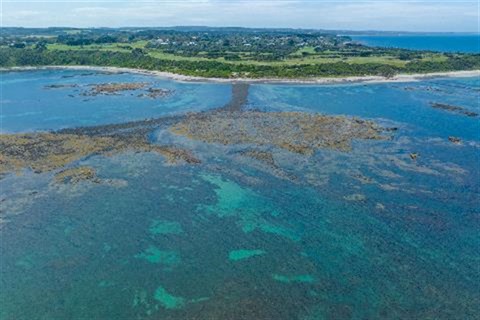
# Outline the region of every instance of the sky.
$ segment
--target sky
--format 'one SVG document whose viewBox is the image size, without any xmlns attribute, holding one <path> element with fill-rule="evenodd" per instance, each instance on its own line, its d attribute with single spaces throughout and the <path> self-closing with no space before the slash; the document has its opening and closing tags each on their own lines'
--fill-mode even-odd
<svg viewBox="0 0 480 320">
<path fill-rule="evenodd" d="M 241 0 L 76 0 L 72 1 L 64 0 L 0 0 L 1 8 L 1 25 L 6 26 L 41 27 L 56 26 L 85 27 L 143 27 L 192 25 L 199 26 L 283 27 L 344 30 L 420 31 L 425 32 L 479 32 L 480 0 L 368 0 Z"/>
</svg>

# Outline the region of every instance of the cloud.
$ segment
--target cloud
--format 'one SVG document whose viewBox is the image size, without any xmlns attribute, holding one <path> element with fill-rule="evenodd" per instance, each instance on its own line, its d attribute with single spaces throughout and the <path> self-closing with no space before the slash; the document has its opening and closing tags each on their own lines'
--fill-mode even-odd
<svg viewBox="0 0 480 320">
<path fill-rule="evenodd" d="M 478 3 L 474 1 L 466 1 L 400 0 L 392 1 L 372 0 L 368 1 L 360 0 L 339 1 L 301 0 L 258 1 L 252 0 L 185 0 L 181 1 L 173 0 L 103 0 L 99 1 L 87 0 L 77 0 L 73 2 L 54 0 L 47 1 L 35 0 L 24 1 L 20 0 L 3 0 L 3 26 L 57 26 L 98 27 L 200 25 L 223 26 L 272 27 L 297 27 L 323 29 L 423 31 L 478 31 Z"/>
</svg>

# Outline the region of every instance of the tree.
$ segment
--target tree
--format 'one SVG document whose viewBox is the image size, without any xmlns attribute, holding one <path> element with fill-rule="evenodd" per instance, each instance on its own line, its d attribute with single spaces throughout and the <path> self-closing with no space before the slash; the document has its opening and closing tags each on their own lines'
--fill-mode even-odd
<svg viewBox="0 0 480 320">
<path fill-rule="evenodd" d="M 37 43 L 36 44 L 34 48 L 36 50 L 41 52 L 47 49 L 46 43 L 43 41 L 41 41 Z"/>
<path fill-rule="evenodd" d="M 144 56 L 146 54 L 144 50 L 140 48 L 136 48 L 131 51 L 134 57 L 135 55 L 135 57 Z"/>
<path fill-rule="evenodd" d="M 382 76 L 388 79 L 392 78 L 397 74 L 396 70 L 389 66 L 381 66 L 378 71 L 380 76 Z"/>
</svg>

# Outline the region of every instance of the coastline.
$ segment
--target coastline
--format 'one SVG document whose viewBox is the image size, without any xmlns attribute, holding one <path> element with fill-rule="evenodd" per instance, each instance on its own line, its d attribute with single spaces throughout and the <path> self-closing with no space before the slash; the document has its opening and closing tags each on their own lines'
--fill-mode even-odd
<svg viewBox="0 0 480 320">
<path fill-rule="evenodd" d="M 426 79 L 444 77 L 471 77 L 480 76 L 480 70 L 456 71 L 442 72 L 419 74 L 398 74 L 391 78 L 386 78 L 382 76 L 361 76 L 339 77 L 299 78 L 210 78 L 195 76 L 190 76 L 161 71 L 157 71 L 142 69 L 115 67 L 87 66 L 40 66 L 30 67 L 26 66 L 24 67 L 18 67 L 0 68 L 0 72 L 24 71 L 37 70 L 87 70 L 116 73 L 131 73 L 155 76 L 172 80 L 184 82 L 203 82 L 226 83 L 235 83 L 242 82 L 256 84 L 331 84 L 364 83 L 381 83 L 404 82 L 412 82 Z"/>
</svg>

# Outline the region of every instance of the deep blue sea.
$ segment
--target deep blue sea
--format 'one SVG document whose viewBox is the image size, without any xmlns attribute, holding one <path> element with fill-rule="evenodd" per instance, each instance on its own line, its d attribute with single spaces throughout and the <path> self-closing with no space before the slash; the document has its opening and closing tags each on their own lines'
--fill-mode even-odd
<svg viewBox="0 0 480 320">
<path fill-rule="evenodd" d="M 372 120 L 395 130 L 391 140 L 354 141 L 351 152 L 322 149 L 310 157 L 269 146 L 263 146 L 273 154 L 276 169 L 240 154 L 248 145 L 226 146 L 195 141 L 166 132 L 152 132 L 152 142 L 168 142 L 192 150 L 203 162 L 197 165 L 171 165 L 158 153 L 126 152 L 109 156 L 93 155 L 70 164 L 94 167 L 100 179 L 121 182 L 114 184 L 84 182 L 60 185 L 53 182 L 53 171 L 39 174 L 27 170 L 0 178 L 0 319 L 269 319 L 449 319 L 478 319 L 480 314 L 480 119 L 433 108 L 430 103 L 446 103 L 479 113 L 479 78 L 441 78 L 405 83 L 321 85 L 252 85 L 249 90 L 248 108 L 266 111 L 293 111 L 340 115 Z M 82 71 L 47 71 L 3 73 L 2 133 L 15 133 L 122 122 L 211 109 L 225 105 L 231 98 L 230 84 L 182 83 L 149 76 Z M 160 99 L 147 99 L 129 91 L 109 96 L 87 96 L 80 94 L 92 83 L 132 82 L 148 82 L 157 87 L 174 89 L 173 95 Z M 67 83 L 78 86 L 52 89 L 45 86 Z M 449 135 L 461 139 L 459 145 L 448 141 Z M 298 177 L 293 183 L 285 175 Z M 413 162 L 411 152 L 419 155 Z"/>
<path fill-rule="evenodd" d="M 401 34 L 397 35 L 390 35 L 386 36 L 382 35 L 358 35 L 351 36 L 352 39 L 366 45 L 372 46 L 402 48 L 416 50 L 426 50 L 446 52 L 479 53 L 480 53 L 480 34 L 456 35 L 404 35 Z"/>
</svg>

